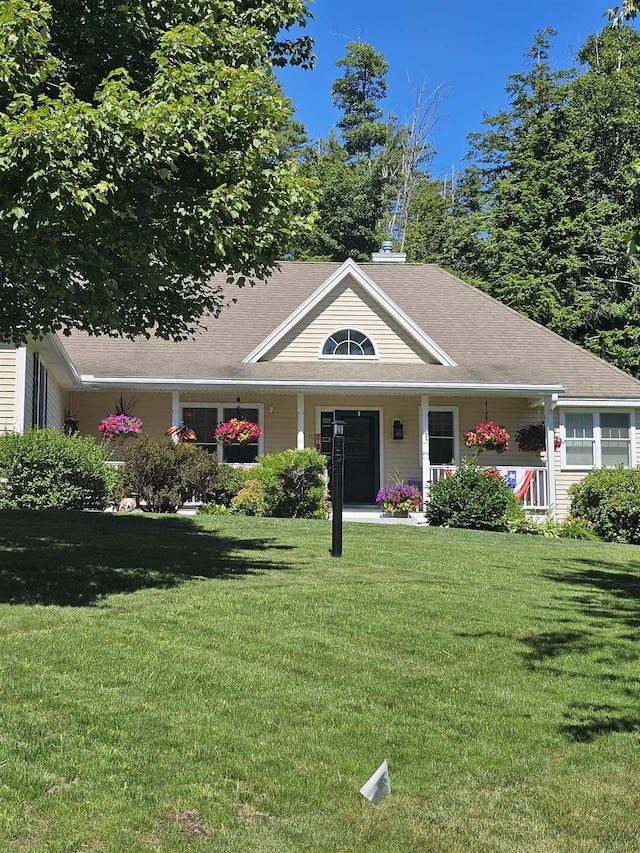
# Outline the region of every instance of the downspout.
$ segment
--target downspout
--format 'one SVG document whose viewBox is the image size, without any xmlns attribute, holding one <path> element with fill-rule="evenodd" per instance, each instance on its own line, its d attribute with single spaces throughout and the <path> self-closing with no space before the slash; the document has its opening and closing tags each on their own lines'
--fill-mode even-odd
<svg viewBox="0 0 640 853">
<path fill-rule="evenodd" d="M 554 421 L 554 412 L 558 402 L 558 394 L 553 394 L 550 398 L 546 398 L 545 403 L 546 439 L 547 461 L 547 474 L 549 505 L 549 515 L 555 520 L 556 512 L 555 501 L 556 497 L 555 480 L 555 451 L 554 442 L 555 438 Z"/>
</svg>

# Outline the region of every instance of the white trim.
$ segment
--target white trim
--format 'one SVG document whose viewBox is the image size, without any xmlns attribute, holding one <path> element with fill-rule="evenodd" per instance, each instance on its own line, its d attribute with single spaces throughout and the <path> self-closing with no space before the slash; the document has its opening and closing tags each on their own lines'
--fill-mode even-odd
<svg viewBox="0 0 640 853">
<path fill-rule="evenodd" d="M 297 436 L 296 445 L 297 449 L 304 449 L 305 445 L 304 419 L 305 417 L 305 401 L 303 393 L 297 393 Z"/>
<path fill-rule="evenodd" d="M 182 408 L 215 408 L 219 410 L 230 409 L 236 408 L 236 403 L 232 401 L 223 402 L 219 401 L 205 401 L 193 402 L 179 400 L 179 413 L 177 422 L 181 421 Z M 264 412 L 264 403 L 243 402 L 241 408 L 250 408 L 257 409 L 259 413 L 259 424 L 261 428 L 261 434 L 258 440 L 258 455 L 264 455 L 264 431 L 265 427 Z M 211 444 L 217 444 L 214 440 L 204 443 Z M 220 461 L 224 461 L 224 451 L 223 449 L 222 458 Z"/>
<path fill-rule="evenodd" d="M 278 343 L 302 320 L 334 289 L 348 276 L 352 276 L 359 285 L 424 349 L 442 365 L 456 366 L 456 362 L 441 348 L 401 309 L 375 283 L 350 257 L 318 288 L 244 359 L 244 363 L 255 363 L 263 359 L 274 346 Z"/>
<path fill-rule="evenodd" d="M 558 397 L 555 393 L 550 398 L 546 398 L 544 402 L 544 415 L 546 423 L 546 447 L 547 457 L 546 461 L 548 494 L 547 498 L 550 512 L 555 518 L 556 494 L 555 461 L 555 438 L 554 411 L 558 403 Z"/>
<path fill-rule="evenodd" d="M 28 350 L 25 344 L 22 344 L 16 348 L 15 376 L 14 399 L 14 428 L 17 433 L 24 434 L 25 424 L 26 396 L 27 366 L 27 360 Z"/>
<path fill-rule="evenodd" d="M 576 465 L 568 464 L 566 458 L 566 430 L 565 413 L 561 411 L 559 423 L 561 442 L 561 469 L 568 471 L 589 471 L 603 467 L 602 460 L 602 441 L 600 421 L 600 411 L 596 408 L 584 406 L 583 413 L 592 416 L 593 435 L 592 439 L 593 449 L 593 465 Z M 629 419 L 629 469 L 637 466 L 635 410 L 619 405 L 615 407 L 599 407 L 605 408 L 610 412 L 628 415 Z"/>
<path fill-rule="evenodd" d="M 565 398 L 558 400 L 558 408 L 564 408 L 574 407 L 588 409 L 616 408 L 625 410 L 628 408 L 640 408 L 640 399 L 619 397 L 614 399 L 610 398 L 602 399 L 587 399 Z"/>
<path fill-rule="evenodd" d="M 460 445 L 459 406 L 429 406 L 429 412 L 444 411 L 446 412 L 451 411 L 453 415 L 453 447 L 454 453 L 453 464 L 457 464 L 460 459 Z M 419 408 L 419 420 L 422 420 L 421 406 Z M 422 466 L 422 454 L 420 454 L 419 464 Z M 427 419 L 427 431 L 428 429 L 428 417 Z M 428 439 L 428 431 L 427 433 L 427 441 Z M 431 464 L 429 458 L 429 465 Z"/>
<path fill-rule="evenodd" d="M 181 421 L 180 402 L 180 395 L 178 391 L 172 391 L 172 408 L 171 425 L 180 425 Z"/>
<path fill-rule="evenodd" d="M 99 390 L 113 386 L 146 386 L 170 390 L 179 389 L 199 389 L 248 387 L 263 390 L 281 391 L 285 389 L 295 391 L 325 389 L 333 390 L 337 389 L 350 391 L 381 390 L 392 393 L 397 390 L 409 390 L 418 392 L 437 391 L 452 393 L 474 393 L 515 394 L 527 396 L 533 393 L 548 394 L 564 391 L 562 386 L 557 384 L 544 386 L 523 384 L 504 384 L 452 382 L 403 382 L 391 380 L 381 381 L 292 380 L 228 379 L 187 379 L 139 377 L 96 377 L 92 375 L 82 375 L 83 385 L 89 386 L 93 390 Z M 626 405 L 626 401 L 618 401 L 617 405 Z"/>
<path fill-rule="evenodd" d="M 429 437 L 429 399 L 428 395 L 421 395 L 421 403 L 418 408 L 420 447 L 420 463 L 422 470 L 422 492 L 423 508 L 426 504 L 428 497 L 430 474 Z"/>
<path fill-rule="evenodd" d="M 49 334 L 46 338 L 50 343 L 55 354 L 60 360 L 71 377 L 74 386 L 81 385 L 81 378 L 76 368 L 58 337 L 54 334 Z"/>
</svg>

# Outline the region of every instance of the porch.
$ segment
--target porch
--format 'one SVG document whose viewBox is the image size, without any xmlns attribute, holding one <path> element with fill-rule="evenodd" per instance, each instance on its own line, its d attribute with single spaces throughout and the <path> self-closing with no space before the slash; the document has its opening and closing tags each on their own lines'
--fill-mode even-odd
<svg viewBox="0 0 640 853">
<path fill-rule="evenodd" d="M 522 502 L 523 510 L 531 512 L 541 512 L 550 510 L 548 469 L 539 467 L 531 468 L 520 466 L 478 466 L 484 470 L 497 470 L 513 489 L 516 495 Z M 454 474 L 457 466 L 453 465 L 430 466 L 429 479 L 430 484 Z"/>
</svg>

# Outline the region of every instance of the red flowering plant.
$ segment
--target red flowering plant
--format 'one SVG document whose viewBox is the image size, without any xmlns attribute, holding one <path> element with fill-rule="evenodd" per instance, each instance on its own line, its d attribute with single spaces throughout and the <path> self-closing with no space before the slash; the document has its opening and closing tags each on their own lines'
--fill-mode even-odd
<svg viewBox="0 0 640 853">
<path fill-rule="evenodd" d="M 475 449 L 479 451 L 486 451 L 493 450 L 498 453 L 503 453 L 508 449 L 510 441 L 510 435 L 504 427 L 499 426 L 492 421 L 487 421 L 478 425 L 473 429 L 465 432 L 463 436 L 467 447 Z"/>
<path fill-rule="evenodd" d="M 260 429 L 257 423 L 245 419 L 235 418 L 229 420 L 219 425 L 214 432 L 214 438 L 219 442 L 226 445 L 234 443 L 245 444 L 257 440 L 262 434 Z"/>
<path fill-rule="evenodd" d="M 141 434 L 143 423 L 140 418 L 122 413 L 117 414 L 110 414 L 99 422 L 98 426 L 98 430 L 104 438 L 114 442 L 118 441 L 122 442 L 127 437 L 132 435 Z"/>
<path fill-rule="evenodd" d="M 422 504 L 422 495 L 420 491 L 416 486 L 410 485 L 400 482 L 385 485 L 378 493 L 375 503 L 382 504 L 382 510 L 388 513 L 395 514 L 401 512 L 405 512 L 416 511 L 420 509 Z"/>
</svg>

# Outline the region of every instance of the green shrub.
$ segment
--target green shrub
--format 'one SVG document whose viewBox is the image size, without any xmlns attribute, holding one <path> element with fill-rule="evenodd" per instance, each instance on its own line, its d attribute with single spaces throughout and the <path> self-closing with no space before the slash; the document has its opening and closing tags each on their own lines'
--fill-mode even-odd
<svg viewBox="0 0 640 853">
<path fill-rule="evenodd" d="M 252 473 L 262 483 L 265 503 L 264 514 L 269 516 L 295 518 L 326 518 L 327 513 L 325 472 L 326 468 L 326 458 L 312 447 L 304 449 L 293 449 L 260 457 L 256 468 Z"/>
<path fill-rule="evenodd" d="M 592 523 L 595 534 L 607 541 L 634 544 L 640 544 L 640 469 L 625 469 L 620 466 L 615 468 L 594 470 L 578 483 L 570 487 L 569 492 L 571 499 L 571 515 Z"/>
<path fill-rule="evenodd" d="M 598 541 L 599 539 L 594 530 L 592 522 L 582 518 L 578 518 L 570 514 L 560 527 L 559 536 L 565 538 L 594 541 Z"/>
<path fill-rule="evenodd" d="M 243 487 L 248 478 L 252 474 L 243 469 L 238 468 L 226 463 L 219 463 L 214 477 L 209 483 L 205 497 L 206 502 L 226 507 L 230 507 L 233 499 Z"/>
<path fill-rule="evenodd" d="M 200 505 L 196 511 L 196 515 L 227 515 L 233 512 L 232 508 L 223 504 L 219 504 L 214 502 L 208 502 Z"/>
<path fill-rule="evenodd" d="M 431 485 L 428 502 L 425 513 L 429 523 L 433 525 L 475 529 L 502 530 L 511 529 L 524 518 L 523 510 L 509 485 L 500 477 L 497 471 L 479 469 L 476 464 L 476 457 L 471 458 L 463 457 L 455 474 L 437 481 Z"/>
<path fill-rule="evenodd" d="M 77 434 L 70 436 L 51 428 L 26 431 L 23 435 L 11 433 L 0 436 L 0 507 L 27 509 L 104 509 L 118 478 L 117 474 L 105 464 L 112 450 L 91 437 Z"/>
<path fill-rule="evenodd" d="M 246 515 L 257 516 L 261 516 L 265 515 L 265 494 L 263 484 L 258 478 L 251 478 L 246 481 L 244 486 L 232 500 L 231 505 L 232 509 Z"/>
<path fill-rule="evenodd" d="M 200 501 L 205 499 L 209 488 L 215 481 L 219 466 L 217 457 L 200 448 L 182 444 L 175 444 L 169 439 L 158 441 L 144 435 L 125 447 L 123 453 L 124 467 L 121 472 L 123 495 L 136 495 L 141 506 L 145 511 L 162 513 L 175 512 L 185 501 L 193 499 Z"/>
</svg>

